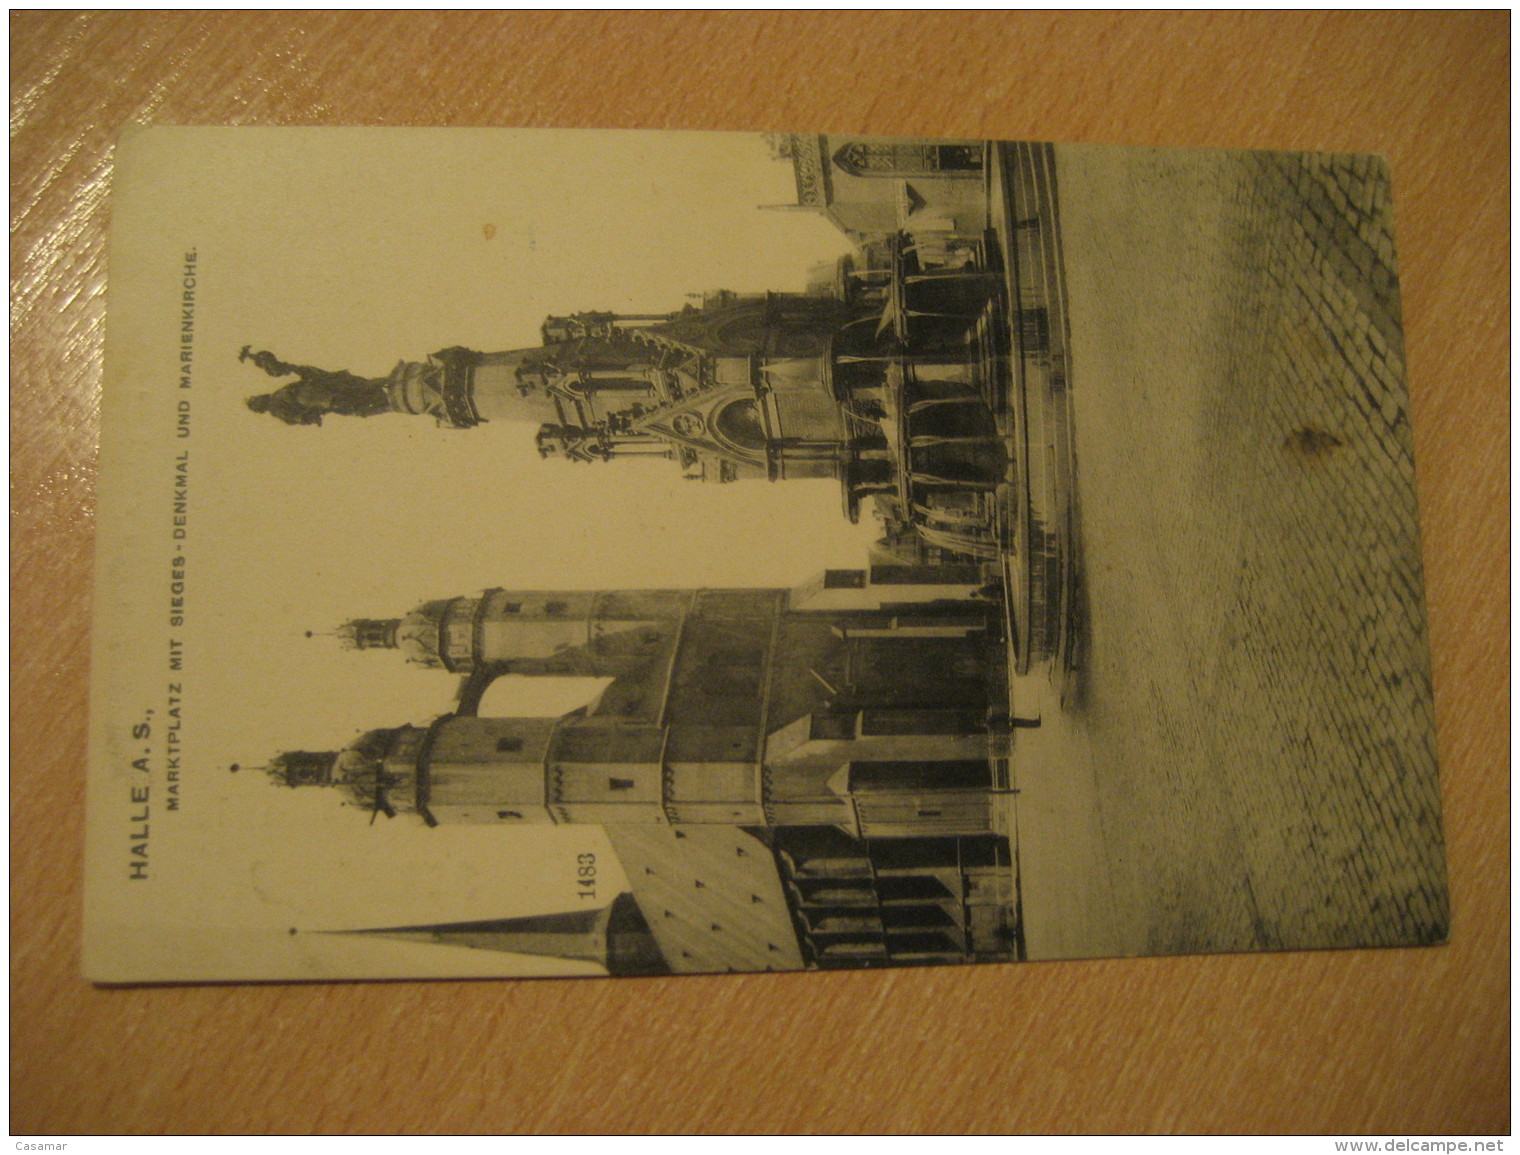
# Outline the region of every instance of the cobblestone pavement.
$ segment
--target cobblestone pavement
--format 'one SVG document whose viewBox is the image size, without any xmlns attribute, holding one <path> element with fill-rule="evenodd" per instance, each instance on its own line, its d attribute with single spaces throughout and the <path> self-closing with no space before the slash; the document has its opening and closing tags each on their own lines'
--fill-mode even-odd
<svg viewBox="0 0 1520 1155">
<path fill-rule="evenodd" d="M 1072 375 L 1087 611 L 1084 666 L 1069 709 L 1020 734 L 1014 756 L 1024 908 L 1030 957 L 1431 942 L 1445 937 L 1447 913 L 1419 547 L 1387 175 L 1369 158 L 1061 149 L 1057 156 L 1072 332 Z"/>
</svg>

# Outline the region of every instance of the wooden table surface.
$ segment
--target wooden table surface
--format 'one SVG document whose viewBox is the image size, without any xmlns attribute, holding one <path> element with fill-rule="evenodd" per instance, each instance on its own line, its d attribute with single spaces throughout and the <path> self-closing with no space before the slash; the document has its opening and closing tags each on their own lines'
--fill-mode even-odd
<svg viewBox="0 0 1520 1155">
<path fill-rule="evenodd" d="M 14 1132 L 1119 1131 L 1507 1132 L 1509 1128 L 1508 421 L 1509 15 L 703 14 L 28 14 L 11 15 L 12 233 L 12 1128 Z M 112 137 L 125 124 L 148 122 L 190 124 L 428 124 L 799 130 L 1382 152 L 1394 171 L 1453 907 L 1452 942 L 1443 948 L 665 980 L 91 988 L 78 975 L 92 523 Z"/>
</svg>

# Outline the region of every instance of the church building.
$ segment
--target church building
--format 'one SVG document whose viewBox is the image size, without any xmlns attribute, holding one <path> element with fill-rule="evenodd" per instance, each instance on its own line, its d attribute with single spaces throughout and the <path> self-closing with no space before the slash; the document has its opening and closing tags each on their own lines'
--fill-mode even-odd
<svg viewBox="0 0 1520 1155">
<path fill-rule="evenodd" d="M 337 788 L 362 808 L 431 825 L 585 823 L 605 826 L 622 863 L 649 940 L 627 910 L 609 911 L 622 945 L 603 952 L 606 927 L 588 921 L 592 947 L 631 973 L 778 969 L 1011 959 L 1019 956 L 1016 875 L 1005 810 L 1013 729 L 1006 690 L 1006 648 L 999 608 L 977 597 L 977 568 L 875 566 L 868 570 L 830 571 L 795 589 L 546 591 L 499 590 L 427 603 L 400 619 L 350 621 L 340 634 L 353 648 L 389 651 L 460 676 L 459 707 L 426 725 L 372 729 L 342 751 L 282 753 L 268 769 L 280 786 Z M 611 679 L 592 703 L 560 718 L 491 717 L 478 712 L 486 687 L 504 675 L 582 675 Z M 561 926 L 487 923 L 393 930 L 405 936 L 512 951 Z"/>
<path fill-rule="evenodd" d="M 427 603 L 402 618 L 353 620 L 341 632 L 355 649 L 390 651 L 460 678 L 458 708 L 426 725 L 375 728 L 341 751 L 282 753 L 269 767 L 277 784 L 341 790 L 355 806 L 432 825 L 586 823 L 606 828 L 632 888 L 599 910 L 537 918 L 368 931 L 463 946 L 591 959 L 615 973 L 792 969 L 1022 958 L 1017 851 L 1011 838 L 1011 758 L 1018 727 L 1036 724 L 1073 660 L 1078 585 L 1070 370 L 1054 153 L 1049 146 L 794 135 L 771 142 L 797 176 L 797 210 L 822 213 L 857 245 L 804 293 L 708 293 L 676 313 L 585 312 L 546 318 L 535 347 L 492 352 L 452 346 L 373 378 L 291 364 L 245 349 L 243 359 L 286 383 L 248 406 L 293 425 L 320 425 L 326 417 L 414 416 L 460 431 L 498 420 L 530 424 L 541 456 L 610 472 L 621 457 L 656 456 L 703 484 L 833 478 L 849 520 L 868 507 L 883 527 L 866 569 L 829 571 L 795 589 L 499 590 Z M 485 690 L 503 675 L 608 678 L 595 701 L 558 719 L 482 716 Z"/>
</svg>

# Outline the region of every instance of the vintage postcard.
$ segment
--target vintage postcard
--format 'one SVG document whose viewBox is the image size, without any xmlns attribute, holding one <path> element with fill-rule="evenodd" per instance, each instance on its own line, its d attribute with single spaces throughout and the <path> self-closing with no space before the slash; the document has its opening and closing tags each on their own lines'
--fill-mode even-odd
<svg viewBox="0 0 1520 1155">
<path fill-rule="evenodd" d="M 84 973 L 99 982 L 750 972 L 1440 942 L 1449 922 L 1389 173 L 1368 156 L 1146 150 L 855 136 L 470 130 L 151 128 L 125 135 L 116 159 L 99 502 Z"/>
</svg>

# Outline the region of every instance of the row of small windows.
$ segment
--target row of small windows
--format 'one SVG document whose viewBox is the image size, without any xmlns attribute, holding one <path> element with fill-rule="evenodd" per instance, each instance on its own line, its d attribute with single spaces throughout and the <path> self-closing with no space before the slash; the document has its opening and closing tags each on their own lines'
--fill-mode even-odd
<svg viewBox="0 0 1520 1155">
<path fill-rule="evenodd" d="M 544 604 L 543 612 L 547 615 L 554 616 L 565 614 L 569 608 L 568 603 L 561 601 L 549 601 Z M 519 602 L 508 602 L 500 604 L 499 608 L 502 613 L 513 614 L 521 613 L 523 609 L 523 604 Z"/>
<path fill-rule="evenodd" d="M 514 753 L 522 751 L 524 744 L 523 739 L 515 737 L 502 737 L 497 740 L 496 751 L 503 753 Z M 609 789 L 614 791 L 629 790 L 634 788 L 636 782 L 632 779 L 612 776 L 609 780 Z"/>
<path fill-rule="evenodd" d="M 623 791 L 632 790 L 635 784 L 632 779 L 618 778 L 614 777 L 609 779 L 609 789 L 613 791 Z M 497 818 L 507 820 L 521 820 L 524 816 L 522 812 L 513 810 L 497 810 Z"/>
</svg>

